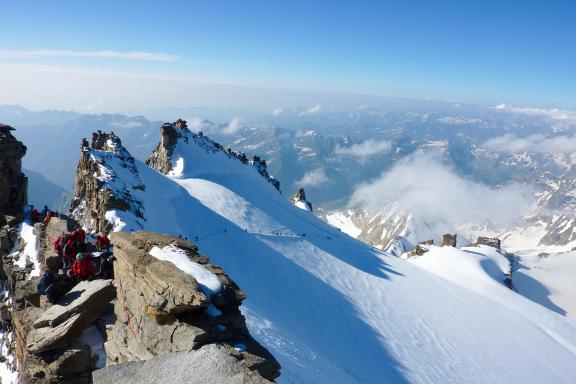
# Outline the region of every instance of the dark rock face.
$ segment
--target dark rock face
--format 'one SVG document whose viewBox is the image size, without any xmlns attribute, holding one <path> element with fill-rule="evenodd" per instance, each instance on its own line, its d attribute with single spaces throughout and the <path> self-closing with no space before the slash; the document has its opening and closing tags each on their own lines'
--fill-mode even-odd
<svg viewBox="0 0 576 384">
<path fill-rule="evenodd" d="M 434 244 L 433 240 L 431 239 L 432 240 L 428 240 L 421 242 L 419 242 L 415 247 L 408 255 L 409 257 L 412 256 L 420 256 L 428 252 L 429 250 L 429 246 Z"/>
<path fill-rule="evenodd" d="M 198 254 L 195 246 L 179 238 L 147 232 L 113 233 L 111 237 L 117 259 L 114 266 L 118 299 L 115 305 L 116 323 L 107 329 L 108 338 L 105 346 L 109 364 L 120 364 L 135 360 L 145 360 L 171 353 L 195 350 L 217 343 L 230 347 L 241 344 L 245 347 L 235 353 L 244 366 L 270 380 L 279 376 L 280 367 L 272 355 L 251 337 L 239 308 L 245 295 L 222 269 L 211 264 L 207 257 Z M 220 292 L 209 297 L 201 290 L 196 280 L 171 263 L 157 259 L 148 253 L 155 247 L 162 248 L 167 246 L 174 247 L 185 254 L 187 258 L 215 275 L 222 286 Z"/>
<path fill-rule="evenodd" d="M 71 216 L 79 222 L 90 231 L 98 232 L 109 231 L 113 228 L 106 218 L 106 212 L 113 210 L 133 212 L 138 218 L 143 218 L 143 204 L 135 198 L 133 194 L 135 190 L 143 190 L 144 188 L 135 165 L 135 160 L 126 149 L 122 146 L 121 141 L 114 133 L 104 133 L 99 131 L 93 134 L 91 148 L 85 146 L 85 142 L 81 147 L 82 153 L 77 169 L 75 193 L 70 206 Z M 117 162 L 126 172 L 129 178 L 124 175 L 124 179 L 120 179 L 117 175 L 113 174 L 107 164 L 109 162 Z"/>
<path fill-rule="evenodd" d="M 164 174 L 167 174 L 172 168 L 171 159 L 173 152 L 178 140 L 178 133 L 176 124 L 164 123 L 160 130 L 160 142 L 150 157 L 146 160 L 146 164 Z"/>
<path fill-rule="evenodd" d="M 22 172 L 21 165 L 21 160 L 26 152 L 26 148 L 22 143 L 15 139 L 11 132 L 14 129 L 9 126 L 0 124 L 0 216 L 4 215 L 21 216 L 22 210 L 27 201 L 27 179 Z"/>
<path fill-rule="evenodd" d="M 444 234 L 443 237 L 443 241 L 442 246 L 447 246 L 456 247 L 457 241 L 457 235 L 455 234 Z"/>
<path fill-rule="evenodd" d="M 300 202 L 304 203 L 309 210 L 313 212 L 312 204 L 307 200 L 306 195 L 304 188 L 299 188 L 298 192 L 290 198 L 290 201 L 295 204 L 295 203 Z"/>
<path fill-rule="evenodd" d="M 477 240 L 477 244 L 479 244 L 489 246 L 497 249 L 501 249 L 501 240 L 497 238 L 482 237 L 478 237 Z"/>
</svg>

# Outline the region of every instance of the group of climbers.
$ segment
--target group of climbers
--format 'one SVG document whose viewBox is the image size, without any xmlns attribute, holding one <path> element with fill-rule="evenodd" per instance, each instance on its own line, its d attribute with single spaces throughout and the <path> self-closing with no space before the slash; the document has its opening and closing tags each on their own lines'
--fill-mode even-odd
<svg viewBox="0 0 576 384">
<path fill-rule="evenodd" d="M 74 285 L 83 280 L 104 279 L 109 279 L 113 278 L 113 263 L 115 259 L 110 249 L 111 245 L 109 240 L 107 234 L 98 235 L 94 245 L 86 241 L 86 233 L 80 226 L 78 228 L 68 233 L 62 233 L 54 242 L 54 249 L 61 258 L 63 266 L 61 273 L 51 272 L 45 272 L 38 285 L 38 291 L 43 294 L 46 294 L 50 302 L 54 302 L 62 295 L 69 291 Z M 95 249 L 94 253 L 89 251 Z"/>
<path fill-rule="evenodd" d="M 86 251 L 87 245 L 85 242 L 85 231 L 80 227 L 69 233 L 63 233 L 54 241 L 54 249 L 62 259 L 63 263 L 63 268 L 65 272 L 72 270 L 78 254 Z"/>
<path fill-rule="evenodd" d="M 32 204 L 29 209 L 29 219 L 32 224 L 43 222 L 44 224 L 48 224 L 50 220 L 53 216 L 53 212 L 45 205 L 42 211 L 38 211 Z"/>
</svg>

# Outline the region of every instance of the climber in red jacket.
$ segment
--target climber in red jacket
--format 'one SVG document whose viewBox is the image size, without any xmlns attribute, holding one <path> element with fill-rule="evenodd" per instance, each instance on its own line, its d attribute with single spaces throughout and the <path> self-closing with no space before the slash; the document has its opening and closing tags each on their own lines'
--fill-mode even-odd
<svg viewBox="0 0 576 384">
<path fill-rule="evenodd" d="M 95 246 L 101 251 L 105 251 L 109 249 L 111 245 L 109 239 L 105 233 L 100 236 L 97 236 Z"/>
<path fill-rule="evenodd" d="M 70 236 L 62 250 L 63 257 L 64 269 L 66 270 L 73 267 L 75 256 L 78 252 L 78 243 L 74 236 Z"/>
<path fill-rule="evenodd" d="M 76 260 L 73 266 L 73 273 L 81 280 L 88 280 L 93 276 L 94 272 L 94 265 L 88 253 L 78 253 L 76 256 Z"/>
<path fill-rule="evenodd" d="M 80 243 L 81 244 L 85 243 L 85 232 L 82 227 L 78 227 L 74 232 L 75 235 L 77 239 Z"/>
<path fill-rule="evenodd" d="M 48 224 L 50 221 L 52 217 L 52 212 L 50 211 L 48 211 L 43 221 L 45 225 L 49 225 Z"/>
</svg>

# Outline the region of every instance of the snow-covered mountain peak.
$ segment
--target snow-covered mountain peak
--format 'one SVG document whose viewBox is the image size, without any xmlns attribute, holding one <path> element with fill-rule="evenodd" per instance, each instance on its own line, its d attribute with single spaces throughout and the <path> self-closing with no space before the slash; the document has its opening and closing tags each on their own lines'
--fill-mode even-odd
<svg viewBox="0 0 576 384">
<path fill-rule="evenodd" d="M 253 172 L 247 165 L 251 165 L 259 174 L 267 180 L 279 191 L 280 182 L 268 173 L 266 161 L 257 156 L 253 156 L 249 159 L 244 152 L 235 152 L 230 148 L 225 148 L 200 132 L 196 133 L 189 130 L 186 121 L 179 120 L 174 123 L 165 123 L 161 128 L 161 137 L 160 142 L 147 160 L 146 164 L 164 174 L 175 177 L 184 178 L 207 173 L 228 174 L 241 174 Z M 226 157 L 230 161 L 223 161 Z"/>
<path fill-rule="evenodd" d="M 159 172 L 136 159 L 134 166 L 144 188 L 130 190 L 132 197 L 143 204 L 145 221 L 129 209 L 122 211 L 109 207 L 98 192 L 85 198 L 86 205 L 92 208 L 103 202 L 107 212 L 97 211 L 108 219 L 115 212 L 114 231 L 128 231 L 139 228 L 188 238 L 206 255 L 225 270 L 248 294 L 243 309 L 251 334 L 275 355 L 282 366 L 281 382 L 443 383 L 574 382 L 576 377 L 576 327 L 568 320 L 524 298 L 502 285 L 490 285 L 491 296 L 461 285 L 450 276 L 441 276 L 376 249 L 350 237 L 290 203 L 257 170 L 202 136 L 182 130 L 171 148 L 169 171 Z M 121 175 L 122 163 L 106 158 L 104 162 L 117 175 Z M 98 173 L 94 172 L 80 176 L 95 179 Z M 471 264 L 483 266 L 486 262 L 480 258 Z M 434 252 L 455 251 L 447 246 Z M 460 362 L 457 369 L 448 369 L 455 361 Z M 489 284 L 479 276 L 474 282 Z M 473 273 L 486 273 L 477 267 Z M 385 218 L 368 217 L 376 222 Z M 114 157 L 115 152 L 102 152 Z"/>
<path fill-rule="evenodd" d="M 138 191 L 143 191 L 145 187 L 142 181 L 134 158 L 122 144 L 120 139 L 113 133 L 108 134 L 100 131 L 93 134 L 91 146 L 87 141 L 83 141 L 81 156 L 77 169 L 75 192 L 70 208 L 73 217 L 84 224 L 91 231 L 107 231 L 117 229 L 120 224 L 116 219 L 118 212 L 130 212 L 134 217 L 135 229 L 142 229 L 144 217 L 144 207 L 141 200 L 136 196 Z"/>
</svg>

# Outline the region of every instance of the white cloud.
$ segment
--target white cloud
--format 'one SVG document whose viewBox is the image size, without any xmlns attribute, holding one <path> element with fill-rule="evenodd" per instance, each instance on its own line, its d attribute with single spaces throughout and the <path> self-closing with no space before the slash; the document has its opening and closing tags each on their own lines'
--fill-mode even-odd
<svg viewBox="0 0 576 384">
<path fill-rule="evenodd" d="M 136 121 L 132 121 L 128 120 L 129 121 L 121 122 L 114 122 L 110 125 L 113 127 L 129 129 L 135 128 L 139 128 L 143 126 L 144 125 L 140 122 Z"/>
<path fill-rule="evenodd" d="M 321 112 L 322 108 L 320 104 L 316 104 L 316 105 L 305 110 L 299 113 L 299 116 L 305 116 L 310 115 L 317 114 Z"/>
<path fill-rule="evenodd" d="M 351 206 L 377 210 L 387 209 L 392 206 L 404 211 L 412 212 L 414 222 L 423 223 L 419 228 L 426 228 L 417 240 L 423 240 L 427 237 L 440 235 L 442 231 L 454 231 L 460 226 L 471 222 L 491 223 L 499 227 L 507 227 L 515 222 L 529 206 L 532 194 L 529 188 L 516 184 L 494 189 L 480 183 L 460 177 L 453 170 L 442 164 L 438 158 L 431 155 L 418 155 L 409 157 L 399 162 L 389 171 L 382 174 L 377 180 L 358 186 L 353 193 L 350 202 Z"/>
<path fill-rule="evenodd" d="M 295 182 L 296 185 L 302 187 L 316 187 L 322 184 L 329 183 L 330 181 L 325 172 L 323 168 L 318 168 L 318 169 L 308 172 L 299 180 Z"/>
<path fill-rule="evenodd" d="M 494 151 L 503 152 L 516 153 L 525 151 L 543 153 L 561 153 L 568 154 L 576 152 L 576 136 L 565 136 L 565 135 L 550 137 L 540 134 L 536 134 L 525 137 L 519 137 L 514 134 L 509 133 L 504 135 L 487 140 L 482 146 Z"/>
<path fill-rule="evenodd" d="M 277 116 L 283 113 L 283 108 L 276 108 L 272 111 L 272 115 L 274 116 Z"/>
<path fill-rule="evenodd" d="M 223 134 L 231 135 L 237 133 L 244 125 L 244 121 L 239 118 L 233 118 L 229 123 L 222 131 Z"/>
<path fill-rule="evenodd" d="M 438 122 L 448 125 L 460 125 L 477 124 L 482 122 L 482 120 L 477 118 L 469 118 L 461 116 L 445 116 L 447 117 L 440 118 L 439 117 Z"/>
<path fill-rule="evenodd" d="M 174 61 L 178 59 L 177 56 L 159 53 L 141 52 L 106 51 L 81 51 L 59 50 L 34 50 L 26 51 L 0 50 L 0 59 L 27 59 L 50 58 L 97 58 L 122 59 L 144 61 Z"/>
<path fill-rule="evenodd" d="M 546 109 L 534 108 L 516 107 L 509 105 L 504 104 L 495 105 L 495 109 L 521 114 L 532 116 L 544 116 L 554 120 L 567 121 L 576 122 L 576 112 L 556 109 Z"/>
<path fill-rule="evenodd" d="M 378 141 L 373 139 L 369 139 L 361 143 L 354 144 L 348 147 L 342 147 L 338 145 L 335 149 L 335 154 L 343 155 L 347 155 L 357 157 L 364 159 L 371 156 L 387 152 L 391 149 L 391 143 L 388 141 Z"/>
</svg>

